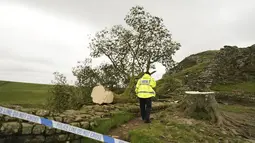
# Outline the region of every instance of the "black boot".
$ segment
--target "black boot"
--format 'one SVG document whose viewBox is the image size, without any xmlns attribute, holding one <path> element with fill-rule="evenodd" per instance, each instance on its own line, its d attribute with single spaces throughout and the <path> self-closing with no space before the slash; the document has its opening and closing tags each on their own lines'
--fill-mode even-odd
<svg viewBox="0 0 255 143">
<path fill-rule="evenodd" d="M 151 120 L 145 120 L 144 123 L 151 123 Z"/>
<path fill-rule="evenodd" d="M 145 123 L 151 123 L 150 116 L 150 109 L 148 109 L 147 108 L 146 113 Z"/>
</svg>

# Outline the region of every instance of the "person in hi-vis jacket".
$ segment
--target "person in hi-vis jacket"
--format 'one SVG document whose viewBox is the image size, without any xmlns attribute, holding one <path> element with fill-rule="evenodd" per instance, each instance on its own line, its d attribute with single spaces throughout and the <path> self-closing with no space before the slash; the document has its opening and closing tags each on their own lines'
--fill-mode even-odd
<svg viewBox="0 0 255 143">
<path fill-rule="evenodd" d="M 136 94 L 138 97 L 140 101 L 140 108 L 142 120 L 144 120 L 145 123 L 150 123 L 150 114 L 152 106 L 152 102 L 151 98 L 156 96 L 156 94 L 153 88 L 157 87 L 156 86 L 156 82 L 149 72 L 145 72 L 145 73 L 142 78 L 139 79 L 136 85 L 136 89 L 135 90 Z"/>
</svg>

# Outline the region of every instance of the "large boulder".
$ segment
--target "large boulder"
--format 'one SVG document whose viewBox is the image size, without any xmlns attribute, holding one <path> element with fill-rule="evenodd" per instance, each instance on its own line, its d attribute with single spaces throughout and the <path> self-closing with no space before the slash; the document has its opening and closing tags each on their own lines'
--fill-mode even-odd
<svg viewBox="0 0 255 143">
<path fill-rule="evenodd" d="M 112 103 L 114 98 L 113 92 L 109 91 L 108 91 L 101 85 L 97 85 L 99 86 L 95 86 L 92 91 L 91 95 L 93 103 L 101 104 L 106 103 Z"/>
</svg>

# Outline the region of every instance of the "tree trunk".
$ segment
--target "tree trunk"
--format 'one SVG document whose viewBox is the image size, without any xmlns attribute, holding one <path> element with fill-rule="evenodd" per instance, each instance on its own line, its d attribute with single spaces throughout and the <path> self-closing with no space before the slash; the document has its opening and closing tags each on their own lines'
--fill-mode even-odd
<svg viewBox="0 0 255 143">
<path fill-rule="evenodd" d="M 231 134 L 236 135 L 242 136 L 246 138 L 249 138 L 254 139 L 255 137 L 255 133 L 248 130 L 246 129 L 255 130 L 255 126 L 250 124 L 249 122 L 240 121 L 240 120 L 232 116 L 232 115 L 225 111 L 223 111 L 219 109 L 219 105 L 215 99 L 215 96 L 212 94 L 207 95 L 199 94 L 193 94 L 191 95 L 187 95 L 181 103 L 177 106 L 180 110 L 184 112 L 184 114 L 197 119 L 205 119 L 209 120 L 213 123 L 214 123 L 221 128 L 230 132 Z"/>
<path fill-rule="evenodd" d="M 194 94 L 190 95 L 187 95 L 184 100 L 180 103 L 178 107 L 183 111 L 184 111 L 184 114 L 195 118 L 204 119 L 210 120 L 214 122 L 214 123 L 219 122 L 220 122 L 221 118 L 220 112 L 219 110 L 217 101 L 215 100 L 215 96 L 211 94 L 207 95 L 199 94 Z"/>
<path fill-rule="evenodd" d="M 135 81 L 135 76 L 131 77 L 127 88 L 125 90 L 123 94 L 125 96 L 131 96 L 132 94 L 131 95 L 132 91 L 133 90 L 135 89 L 132 87 L 134 87 L 136 83 L 135 84 L 136 79 Z"/>
</svg>

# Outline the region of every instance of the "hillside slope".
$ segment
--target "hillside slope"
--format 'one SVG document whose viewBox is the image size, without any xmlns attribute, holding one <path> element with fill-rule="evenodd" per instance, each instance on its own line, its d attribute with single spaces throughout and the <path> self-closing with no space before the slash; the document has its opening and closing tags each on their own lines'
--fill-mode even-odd
<svg viewBox="0 0 255 143">
<path fill-rule="evenodd" d="M 38 105 L 43 104 L 49 96 L 48 90 L 51 85 L 37 84 L 28 83 L 16 82 L 4 81 L 0 81 L 0 104 L 15 104 L 30 105 L 34 104 L 35 106 Z"/>
<path fill-rule="evenodd" d="M 163 95 L 168 94 L 171 92 L 176 92 L 180 90 L 205 90 L 226 91 L 230 92 L 235 91 L 250 92 L 255 93 L 255 45 L 245 48 L 239 48 L 235 46 L 225 46 L 222 49 L 213 51 L 207 51 L 192 55 L 187 57 L 171 70 L 166 73 L 161 80 L 158 81 L 158 86 L 157 91 L 159 95 Z"/>
</svg>

